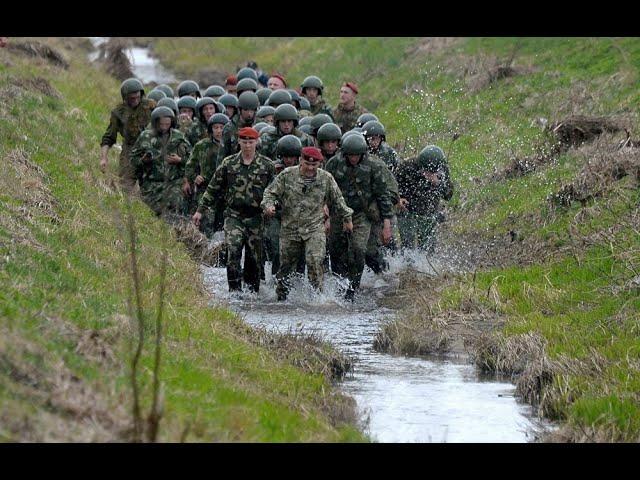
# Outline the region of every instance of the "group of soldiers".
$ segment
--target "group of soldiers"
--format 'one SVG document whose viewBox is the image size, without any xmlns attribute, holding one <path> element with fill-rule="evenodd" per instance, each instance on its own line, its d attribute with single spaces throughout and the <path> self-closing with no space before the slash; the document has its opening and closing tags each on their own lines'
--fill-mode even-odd
<svg viewBox="0 0 640 480">
<path fill-rule="evenodd" d="M 172 87 L 160 84 L 147 94 L 139 79 L 126 79 L 121 86 L 122 102 L 112 110 L 109 125 L 101 141 L 101 169 L 106 170 L 108 150 L 116 143 L 118 132 L 123 139 L 118 172 L 124 187 L 132 191 L 137 181 L 143 200 L 158 214 L 168 219 L 189 218 L 208 237 L 223 229 L 225 248 L 219 262 L 226 266 L 229 291 L 241 291 L 244 283 L 251 292 L 258 292 L 265 275 L 265 261 L 271 262 L 271 271 L 275 276 L 278 301 L 286 298 L 294 275 L 307 273 L 311 285 L 321 291 L 325 272 L 345 278 L 345 298 L 354 299 L 366 264 L 377 274 L 389 268 L 384 256 L 401 248 L 419 248 L 430 254 L 433 250 L 436 225 L 444 220 L 439 200 L 452 198 L 453 189 L 445 154 L 438 146 L 428 145 L 414 158 L 402 160 L 387 142 L 385 126 L 357 102 L 358 85 L 346 81 L 340 88 L 339 104 L 333 109 L 323 98 L 324 84 L 318 76 L 307 76 L 297 90 L 288 88 L 286 79 L 280 74 L 258 76 L 253 68 L 245 67 L 226 79 L 225 85 L 212 85 L 202 92 L 196 81 L 186 80 L 177 85 L 177 101 Z"/>
</svg>

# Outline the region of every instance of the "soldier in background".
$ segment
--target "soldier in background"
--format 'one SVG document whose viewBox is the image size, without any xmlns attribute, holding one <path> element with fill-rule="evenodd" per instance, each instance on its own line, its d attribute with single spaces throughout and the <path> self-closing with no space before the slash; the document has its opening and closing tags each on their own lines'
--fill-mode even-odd
<svg viewBox="0 0 640 480">
<path fill-rule="evenodd" d="M 259 106 L 259 100 L 256 94 L 252 92 L 244 92 L 238 100 L 238 115 L 232 119 L 224 128 L 223 134 L 222 147 L 219 154 L 219 159 L 220 163 L 226 157 L 237 153 L 240 149 L 237 137 L 238 130 L 245 127 L 251 127 L 255 122 L 255 116 Z"/>
<path fill-rule="evenodd" d="M 302 96 L 308 100 L 310 105 L 310 112 L 314 115 L 321 113 L 328 114 L 333 120 L 333 109 L 322 97 L 324 86 L 322 80 L 316 76 L 308 76 L 302 81 L 301 88 Z"/>
<path fill-rule="evenodd" d="M 358 117 L 364 113 L 368 113 L 366 109 L 357 103 L 356 98 L 359 90 L 357 85 L 353 82 L 345 82 L 340 89 L 340 99 L 338 105 L 333 111 L 333 117 L 334 121 L 341 129 L 341 131 L 346 132 L 356 126 Z"/>
</svg>

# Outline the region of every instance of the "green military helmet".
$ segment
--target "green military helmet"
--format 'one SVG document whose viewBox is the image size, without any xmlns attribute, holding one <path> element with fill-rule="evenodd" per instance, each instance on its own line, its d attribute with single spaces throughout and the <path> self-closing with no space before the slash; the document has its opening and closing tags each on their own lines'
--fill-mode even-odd
<svg viewBox="0 0 640 480">
<path fill-rule="evenodd" d="M 252 128 L 253 128 L 260 133 L 262 129 L 263 129 L 268 126 L 269 126 L 269 124 L 265 122 L 259 122 L 255 124 L 254 124 Z"/>
<path fill-rule="evenodd" d="M 357 126 L 353 128 L 350 130 L 356 133 L 361 133 L 362 135 L 363 129 L 361 127 L 357 127 Z"/>
<path fill-rule="evenodd" d="M 300 101 L 299 102 L 300 106 L 300 110 L 305 110 L 309 111 L 311 110 L 311 106 L 309 101 L 308 99 L 304 97 L 300 97 Z"/>
<path fill-rule="evenodd" d="M 342 144 L 346 138 L 350 136 L 359 133 L 353 130 L 349 130 L 342 135 L 340 142 Z"/>
<path fill-rule="evenodd" d="M 313 116 L 311 120 L 312 134 L 314 136 L 316 136 L 317 132 L 321 126 L 327 123 L 333 123 L 333 119 L 327 114 L 320 113 Z"/>
<path fill-rule="evenodd" d="M 174 97 L 174 92 L 172 88 L 168 85 L 166 84 L 162 84 L 155 87 L 155 88 L 164 92 L 167 97 L 173 99 Z"/>
<path fill-rule="evenodd" d="M 178 96 L 181 97 L 195 93 L 198 99 L 201 97 L 199 85 L 195 81 L 191 80 L 185 80 L 178 85 Z"/>
<path fill-rule="evenodd" d="M 196 102 L 196 113 L 199 119 L 203 122 L 205 122 L 204 116 L 202 112 L 203 107 L 210 104 L 215 106 L 215 113 L 222 113 L 219 108 L 214 99 L 210 97 L 205 96 Z"/>
<path fill-rule="evenodd" d="M 257 111 L 260 105 L 258 97 L 255 92 L 246 91 L 239 95 L 238 102 L 238 108 L 245 110 L 252 110 Z"/>
<path fill-rule="evenodd" d="M 310 124 L 308 122 L 307 124 L 301 125 L 299 124 L 297 128 L 298 128 L 298 130 L 310 136 L 312 128 Z M 301 119 L 301 121 L 305 118 L 312 118 L 310 117 L 303 117 L 303 119 Z"/>
<path fill-rule="evenodd" d="M 163 106 L 165 106 L 171 108 L 174 112 L 176 116 L 176 118 L 179 114 L 179 108 L 177 102 L 172 98 L 165 97 L 165 98 L 160 99 L 157 104 L 158 107 Z M 188 97 L 191 98 L 193 97 Z"/>
<path fill-rule="evenodd" d="M 319 95 L 322 95 L 324 86 L 322 81 L 319 77 L 315 76 L 307 76 L 303 81 L 301 85 L 301 90 L 304 95 L 305 89 L 309 87 L 317 88 L 319 91 Z"/>
<path fill-rule="evenodd" d="M 215 113 L 215 114 L 211 116 L 207 122 L 207 130 L 211 135 L 212 131 L 212 128 L 214 124 L 220 124 L 225 125 L 230 121 L 229 119 L 225 114 L 221 113 Z"/>
<path fill-rule="evenodd" d="M 311 116 L 300 118 L 298 126 L 301 127 L 305 125 L 310 125 L 313 117 Z"/>
<path fill-rule="evenodd" d="M 356 126 L 358 127 L 362 127 L 366 122 L 373 120 L 378 121 L 378 117 L 371 113 L 366 112 L 368 113 L 364 113 L 359 116 L 356 122 Z"/>
<path fill-rule="evenodd" d="M 238 81 L 236 89 L 236 93 L 240 96 L 243 92 L 247 91 L 251 91 L 255 93 L 258 89 L 258 85 L 256 81 L 251 78 L 245 78 Z"/>
<path fill-rule="evenodd" d="M 344 137 L 343 138 L 341 148 L 342 152 L 347 155 L 364 154 L 367 152 L 368 146 L 364 137 L 363 134 L 353 133 Z"/>
<path fill-rule="evenodd" d="M 276 148 L 276 155 L 279 157 L 297 157 L 301 156 L 302 152 L 302 145 L 300 140 L 297 136 L 293 135 L 286 135 L 278 140 Z"/>
<path fill-rule="evenodd" d="M 386 131 L 384 125 L 378 121 L 374 120 L 367 121 L 362 127 L 362 133 L 367 137 L 376 135 L 381 136 L 384 141 L 386 141 Z"/>
<path fill-rule="evenodd" d="M 275 113 L 276 109 L 272 107 L 267 105 L 262 105 L 259 109 L 256 115 L 256 118 L 264 118 L 267 116 L 276 114 Z"/>
<path fill-rule="evenodd" d="M 226 107 L 220 102 L 216 100 L 214 100 L 214 101 L 216 105 L 216 112 L 219 113 L 225 113 L 226 115 Z"/>
<path fill-rule="evenodd" d="M 422 168 L 432 171 L 438 170 L 439 166 L 446 162 L 446 156 L 444 152 L 440 147 L 434 145 L 430 145 L 422 149 L 417 158 L 417 165 Z"/>
<path fill-rule="evenodd" d="M 162 107 L 157 107 L 152 111 L 151 116 L 151 124 L 154 129 L 157 129 L 157 123 L 160 118 L 165 117 L 170 117 L 172 120 L 171 128 L 176 128 L 176 117 L 172 109 L 165 106 L 160 106 Z"/>
<path fill-rule="evenodd" d="M 287 90 L 279 89 L 272 92 L 267 100 L 266 105 L 271 106 L 275 108 L 283 104 L 291 104 L 292 99 L 290 94 Z"/>
<path fill-rule="evenodd" d="M 338 125 L 331 123 L 326 123 L 319 128 L 317 132 L 317 138 L 318 142 L 326 141 L 330 141 L 334 140 L 339 141 L 341 140 L 342 134 L 340 127 Z"/>
<path fill-rule="evenodd" d="M 263 87 L 265 88 L 260 88 L 256 93 L 258 96 L 260 100 L 260 105 L 265 105 L 269 97 L 272 92 L 273 91 L 269 88 Z"/>
<path fill-rule="evenodd" d="M 237 72 L 236 77 L 238 81 L 238 82 L 246 78 L 248 78 L 252 79 L 256 82 L 258 82 L 258 76 L 255 70 L 249 67 L 243 67 Z"/>
<path fill-rule="evenodd" d="M 211 85 L 205 90 L 204 95 L 204 96 L 213 97 L 211 98 L 220 97 L 226 94 L 226 91 L 222 86 L 218 85 Z"/>
<path fill-rule="evenodd" d="M 180 97 L 177 103 L 178 108 L 189 108 L 193 110 L 195 116 L 196 112 L 196 109 L 197 103 L 196 99 L 191 96 L 187 95 Z"/>
<path fill-rule="evenodd" d="M 300 106 L 300 97 L 296 90 L 292 89 L 287 89 L 287 90 L 290 94 L 292 99 L 291 102 L 295 102 L 297 103 L 292 103 L 298 110 Z"/>
<path fill-rule="evenodd" d="M 272 125 L 268 125 L 268 126 L 263 128 L 263 129 L 260 133 L 262 134 L 266 134 L 273 135 L 277 133 L 277 131 L 276 127 Z"/>
<path fill-rule="evenodd" d="M 120 89 L 121 95 L 123 100 L 126 100 L 127 95 L 140 91 L 143 97 L 145 93 L 144 91 L 144 87 L 141 81 L 136 78 L 129 78 L 122 82 Z"/>
<path fill-rule="evenodd" d="M 148 96 L 146 97 L 152 99 L 157 102 L 156 103 L 160 101 L 161 99 L 166 98 L 166 94 L 161 90 L 160 90 L 156 88 L 149 92 Z"/>
<path fill-rule="evenodd" d="M 229 107 L 229 106 L 233 107 L 237 109 L 239 107 L 239 103 L 238 99 L 239 98 L 234 95 L 228 93 L 223 95 L 219 98 L 219 102 L 223 104 L 225 107 Z"/>
<path fill-rule="evenodd" d="M 275 109 L 274 118 L 274 123 L 276 126 L 279 121 L 286 120 L 291 120 L 294 122 L 294 126 L 297 126 L 299 119 L 297 111 L 293 105 L 287 104 L 282 104 Z"/>
</svg>

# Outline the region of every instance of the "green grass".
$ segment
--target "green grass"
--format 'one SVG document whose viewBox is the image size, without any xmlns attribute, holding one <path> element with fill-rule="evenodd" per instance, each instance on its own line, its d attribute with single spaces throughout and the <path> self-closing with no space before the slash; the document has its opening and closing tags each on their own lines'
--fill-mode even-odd
<svg viewBox="0 0 640 480">
<path fill-rule="evenodd" d="M 30 345 L 10 356 L 12 368 L 3 362 L 0 371 L 0 402 L 11 404 L 16 419 L 26 411 L 12 400 L 24 396 L 32 411 L 27 415 L 45 431 L 48 408 L 39 396 L 30 396 L 10 373 L 17 368 L 29 369 L 39 357 L 43 375 L 55 375 L 55 362 L 60 362 L 91 389 L 104 395 L 115 409 L 120 404 L 130 411 L 131 393 L 128 378 L 131 334 L 122 319 L 128 312 L 129 280 L 125 239 L 119 225 L 127 209 L 124 197 L 108 187 L 108 178 L 115 178 L 116 153 L 111 151 L 110 173 L 105 179 L 98 169 L 99 142 L 108 121 L 110 110 L 118 100 L 118 82 L 88 66 L 79 52 L 66 51 L 71 58 L 71 69 L 64 71 L 15 57 L 11 68 L 0 70 L 0 92 L 8 86 L 9 76 L 42 76 L 61 92 L 63 100 L 50 99 L 28 90 L 22 99 L 7 99 L 8 115 L 0 117 L 0 129 L 3 133 L 0 155 L 5 160 L 18 149 L 46 174 L 41 183 L 49 189 L 57 222 L 53 222 L 37 202 L 45 198 L 35 189 L 24 186 L 31 180 L 6 167 L 1 175 L 3 184 L 11 188 L 2 192 L 0 240 L 0 312 L 2 333 Z M 226 310 L 207 306 L 209 299 L 202 288 L 200 272 L 183 245 L 169 238 L 163 360 L 161 374 L 165 395 L 165 417 L 161 423 L 160 440 L 177 442 L 185 428 L 190 425 L 188 440 L 289 442 L 306 441 L 365 441 L 365 437 L 352 425 L 331 426 L 324 410 L 331 387 L 323 376 L 306 374 L 290 365 L 274 359 L 270 353 L 249 343 L 242 333 L 242 322 Z M 131 206 L 139 234 L 138 251 L 145 308 L 147 341 L 142 360 L 143 405 L 149 406 L 153 357 L 152 339 L 159 280 L 159 260 L 166 227 L 137 199 Z M 110 344 L 118 359 L 116 365 L 102 365 L 74 351 L 79 340 L 56 327 L 57 321 L 85 330 L 95 329 L 105 338 L 114 328 L 118 333 Z M 22 438 L 20 429 L 9 428 L 11 420 L 2 416 L 2 438 L 14 440 Z M 1 343 L 0 354 L 9 355 Z M 21 206 L 28 216 L 20 217 Z"/>
</svg>

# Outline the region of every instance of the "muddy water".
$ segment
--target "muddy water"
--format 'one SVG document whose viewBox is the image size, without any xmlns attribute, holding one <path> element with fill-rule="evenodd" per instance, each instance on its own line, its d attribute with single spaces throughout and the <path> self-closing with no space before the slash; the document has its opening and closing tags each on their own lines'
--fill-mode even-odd
<svg viewBox="0 0 640 480">
<path fill-rule="evenodd" d="M 356 399 L 363 427 L 373 440 L 381 442 L 525 442 L 533 440 L 536 433 L 546 426 L 536 420 L 531 407 L 515 400 L 513 384 L 479 376 L 474 366 L 465 358 L 409 358 L 375 352 L 372 347 L 373 339 L 381 324 L 396 312 L 378 306 L 377 300 L 393 292 L 398 287 L 398 272 L 407 267 L 410 259 L 410 269 L 431 273 L 431 267 L 418 256 L 391 258 L 391 271 L 378 278 L 368 268 L 364 273 L 362 293 L 353 304 L 344 301 L 339 293 L 339 285 L 334 278 L 326 279 L 324 294 L 315 294 L 304 279 L 298 280 L 286 302 L 276 302 L 273 280 L 268 277 L 259 294 L 230 295 L 227 290 L 225 269 L 204 268 L 205 283 L 213 296 L 212 302 L 226 305 L 238 313 L 250 324 L 281 332 L 293 331 L 318 334 L 355 360 L 354 371 L 341 382 L 341 389 Z"/>
<path fill-rule="evenodd" d="M 377 305 L 379 299 L 392 293 L 398 286 L 398 273 L 407 268 L 433 274 L 432 265 L 416 254 L 392 258 L 390 272 L 378 277 L 367 269 L 363 277 L 361 294 L 352 304 L 341 299 L 339 282 L 333 278 L 326 278 L 323 294 L 314 293 L 305 280 L 300 279 L 292 290 L 286 302 L 277 302 L 267 262 L 267 279 L 258 295 L 247 294 L 233 295 L 228 294 L 225 269 L 203 268 L 205 283 L 212 294 L 212 303 L 223 304 L 237 312 L 250 324 L 282 332 L 295 331 L 320 335 L 354 360 L 354 370 L 340 384 L 343 391 L 356 399 L 363 428 L 376 442 L 525 442 L 533 440 L 536 433 L 551 426 L 536 420 L 531 407 L 515 400 L 513 384 L 479 376 L 474 366 L 464 358 L 409 358 L 375 352 L 372 347 L 373 339 L 381 324 L 393 316 L 395 312 Z M 135 73 L 143 82 L 174 83 L 178 80 L 142 48 L 133 48 L 128 51 Z M 106 39 L 102 37 L 91 37 L 96 47 Z"/>
</svg>

